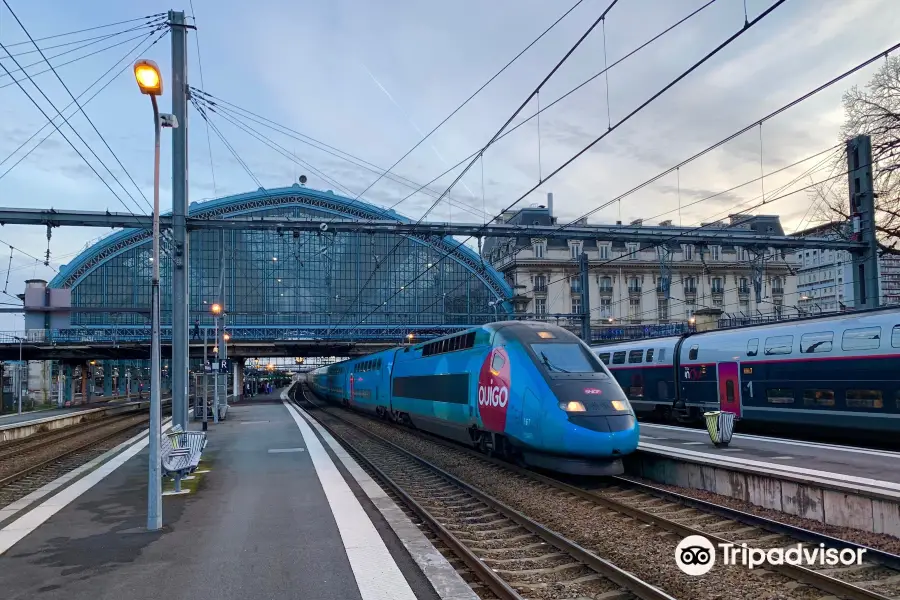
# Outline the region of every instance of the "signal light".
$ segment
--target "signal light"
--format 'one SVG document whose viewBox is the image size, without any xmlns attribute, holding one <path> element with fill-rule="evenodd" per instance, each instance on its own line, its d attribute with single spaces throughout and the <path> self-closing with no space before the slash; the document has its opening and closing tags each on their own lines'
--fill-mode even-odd
<svg viewBox="0 0 900 600">
<path fill-rule="evenodd" d="M 568 402 L 560 402 L 559 407 L 563 410 L 567 412 L 586 412 L 586 409 L 583 403 L 579 401 L 570 401 Z"/>
</svg>

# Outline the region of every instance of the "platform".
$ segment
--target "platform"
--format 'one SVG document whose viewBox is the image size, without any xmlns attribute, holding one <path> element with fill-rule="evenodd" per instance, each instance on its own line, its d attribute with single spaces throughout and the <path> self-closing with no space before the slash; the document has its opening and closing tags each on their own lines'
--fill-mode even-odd
<svg viewBox="0 0 900 600">
<path fill-rule="evenodd" d="M 0 518 L 0 584 L 4 599 L 95 600 L 186 598 L 193 600 L 265 599 L 372 600 L 450 599 L 473 600 L 478 597 L 397 507 L 333 441 L 288 404 L 265 403 L 272 397 L 259 396 L 231 406 L 228 421 L 209 426 L 209 441 L 199 475 L 184 486 L 196 488 L 186 495 L 164 497 L 162 532 L 146 532 L 146 437 L 107 464 L 122 463 L 91 487 L 89 479 L 105 468 L 90 473 L 28 512 Z M 73 488 L 84 492 L 76 497 Z"/>
<path fill-rule="evenodd" d="M 640 422 L 640 449 L 657 451 L 669 448 L 680 452 L 697 453 L 725 460 L 750 464 L 754 462 L 765 463 L 774 469 L 789 469 L 798 473 L 835 478 L 862 478 L 880 482 L 881 487 L 892 487 L 884 484 L 896 484 L 896 489 L 900 492 L 900 453 L 896 452 L 744 434 L 734 434 L 728 448 L 715 448 L 706 430 Z"/>
</svg>

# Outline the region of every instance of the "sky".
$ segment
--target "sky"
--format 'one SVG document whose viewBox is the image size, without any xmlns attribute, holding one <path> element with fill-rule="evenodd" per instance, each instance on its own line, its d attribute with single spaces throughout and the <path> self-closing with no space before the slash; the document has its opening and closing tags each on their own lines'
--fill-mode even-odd
<svg viewBox="0 0 900 600">
<path fill-rule="evenodd" d="M 305 4 L 278 0 L 193 0 L 176 7 L 148 0 L 72 2 L 7 0 L 15 15 L 35 39 L 183 9 L 198 29 L 189 33 L 189 84 L 298 133 L 289 137 L 242 118 L 238 121 L 278 143 L 292 161 L 228 121 L 222 111 L 208 115 L 241 162 L 193 107 L 188 115 L 190 202 L 289 184 L 306 174 L 309 186 L 363 199 L 420 218 L 469 161 L 437 178 L 487 143 L 612 1 L 582 0 L 572 12 L 382 179 L 359 162 L 387 169 L 575 3 L 514 0 L 440 2 L 340 0 Z M 554 193 L 554 214 L 567 224 L 896 43 L 900 15 L 889 0 L 789 0 L 639 112 L 629 114 L 745 25 L 767 9 L 775 0 L 717 0 L 689 20 L 608 71 L 492 145 L 427 218 L 479 224 L 507 208 L 544 204 L 547 192 Z M 0 206 L 150 213 L 152 197 L 153 133 L 150 103 L 136 88 L 130 66 L 138 56 L 158 61 L 165 81 L 171 82 L 170 37 L 155 35 L 139 21 L 38 41 L 70 92 L 79 96 L 91 123 L 80 113 L 60 128 L 93 167 L 93 171 L 52 126 L 15 153 L 16 149 L 49 121 L 0 68 Z M 633 194 L 590 215 L 591 223 L 642 220 L 651 225 L 666 219 L 691 227 L 751 207 L 765 194 L 773 202 L 753 212 L 780 215 L 786 232 L 808 226 L 817 212 L 806 192 L 779 197 L 833 175 L 828 150 L 840 142 L 841 96 L 851 85 L 866 85 L 878 62 Z M 709 1 L 705 0 L 620 0 L 512 123 L 512 128 Z M 27 278 L 51 279 L 58 268 L 109 230 L 82 228 L 53 229 L 49 267 L 43 266 L 47 232 L 40 227 L 0 226 L 0 274 L 5 277 L 2 302 L 13 302 Z M 62 83 L 46 67 L 11 12 L 0 2 L 0 42 L 27 70 L 49 101 L 20 73 L 12 73 L 50 117 L 72 101 Z M 171 208 L 171 134 L 163 131 L 161 201 L 163 212 Z M 606 131 L 607 136 L 524 198 L 520 197 Z M 0 330 L 22 329 L 21 315 L 0 315 Z M 309 138 L 353 156 L 355 164 L 317 149 Z M 760 177 L 760 172 L 773 175 L 710 199 L 703 199 Z M 12 71 L 17 64 L 0 49 L 0 63 Z M 48 138 L 13 168 L 9 168 L 47 134 Z M 161 110 L 170 111 L 171 95 L 163 96 Z M 425 192 L 411 192 L 436 178 Z"/>
</svg>

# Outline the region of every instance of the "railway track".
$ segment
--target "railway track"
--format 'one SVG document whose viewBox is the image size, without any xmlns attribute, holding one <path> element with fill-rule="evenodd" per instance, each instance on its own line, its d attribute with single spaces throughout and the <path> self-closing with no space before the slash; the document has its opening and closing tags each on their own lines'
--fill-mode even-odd
<svg viewBox="0 0 900 600">
<path fill-rule="evenodd" d="M 82 430 L 66 438 L 67 444 L 56 450 L 53 445 L 59 443 L 58 439 L 46 440 L 39 446 L 32 449 L 24 459 L 25 466 L 5 470 L 5 474 L 0 477 L 0 508 L 21 498 L 98 456 L 134 435 L 149 422 L 149 417 L 142 415 L 130 415 L 126 417 L 116 417 L 86 431 Z M 72 445 L 72 441 L 82 436 L 86 438 L 83 442 Z"/>
<path fill-rule="evenodd" d="M 42 449 L 50 445 L 59 443 L 107 426 L 115 419 L 120 420 L 128 419 L 132 415 L 124 415 L 111 417 L 87 423 L 80 423 L 67 427 L 50 431 L 38 433 L 24 438 L 13 440 L 0 444 L 0 462 L 9 459 L 19 457 L 23 454 Z"/>
<path fill-rule="evenodd" d="M 487 479 L 506 480 L 513 478 L 511 485 L 533 488 L 533 493 L 550 503 L 573 507 L 573 514 L 596 514 L 596 509 L 632 522 L 640 534 L 647 536 L 651 530 L 658 535 L 679 536 L 702 535 L 714 544 L 729 543 L 764 549 L 796 547 L 798 543 L 808 549 L 823 548 L 865 550 L 863 565 L 847 567 L 813 566 L 809 568 L 787 564 L 766 566 L 754 572 L 777 572 L 790 580 L 781 585 L 782 597 L 874 599 L 900 598 L 900 556 L 877 550 L 722 506 L 676 494 L 624 478 L 615 478 L 613 484 L 574 485 L 497 460 L 437 437 L 368 418 L 348 411 L 338 411 L 329 407 L 322 412 L 351 426 L 373 432 L 395 432 L 390 438 L 405 448 L 408 435 L 441 447 L 447 463 L 459 462 L 452 454 L 476 461 L 488 472 Z M 674 553 L 668 558 L 674 565 Z M 758 576 L 748 572 L 749 579 Z"/>
<path fill-rule="evenodd" d="M 334 417 L 318 420 L 348 451 L 414 513 L 451 550 L 494 596 L 505 600 L 538 599 L 572 599 L 601 598 L 611 600 L 672 600 L 673 597 L 607 561 L 430 463 L 380 437 Z"/>
</svg>

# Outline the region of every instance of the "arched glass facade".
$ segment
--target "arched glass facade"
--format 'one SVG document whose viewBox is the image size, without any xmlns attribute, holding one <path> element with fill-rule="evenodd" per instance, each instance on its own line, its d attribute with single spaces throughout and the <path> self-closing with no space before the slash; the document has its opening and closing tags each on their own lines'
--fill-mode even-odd
<svg viewBox="0 0 900 600">
<path fill-rule="evenodd" d="M 334 328 L 392 325 L 419 327 L 479 324 L 502 318 L 511 308 L 506 304 L 492 304 L 513 295 L 506 281 L 469 249 L 453 250 L 457 244 L 454 240 L 385 234 L 206 229 L 189 233 L 190 325 L 199 319 L 204 326 L 212 324 L 209 306 L 218 300 L 227 308 L 229 328 L 313 327 L 329 331 Z M 72 288 L 72 327 L 145 326 L 149 314 L 78 312 L 77 307 L 97 307 L 150 309 L 151 233 L 144 230 L 128 230 L 116 233 L 88 249 L 71 264 L 64 267 L 50 286 Z M 279 217 L 326 222 L 332 219 L 391 219 L 408 222 L 404 217 L 358 201 L 297 186 L 290 188 L 257 192 L 191 205 L 190 215 L 218 219 L 233 217 Z M 162 325 L 171 323 L 171 252 L 163 241 L 161 271 Z M 431 265 L 437 266 L 415 279 Z"/>
</svg>

